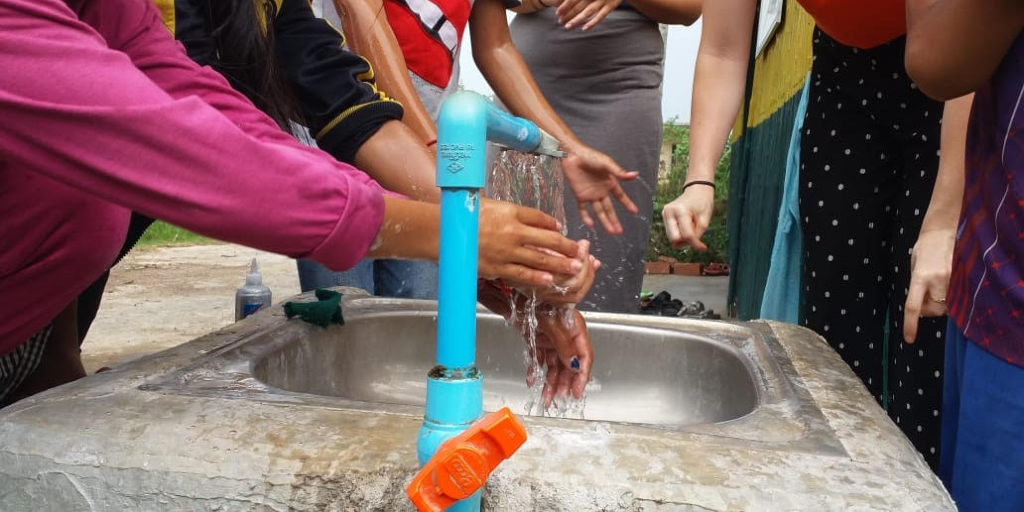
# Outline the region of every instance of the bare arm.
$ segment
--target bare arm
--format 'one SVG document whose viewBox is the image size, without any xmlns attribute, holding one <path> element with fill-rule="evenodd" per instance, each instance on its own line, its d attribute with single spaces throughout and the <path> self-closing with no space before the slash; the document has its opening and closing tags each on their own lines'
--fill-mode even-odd
<svg viewBox="0 0 1024 512">
<path fill-rule="evenodd" d="M 419 98 L 408 74 L 407 65 L 399 45 L 384 13 L 382 0 L 335 0 L 335 6 L 342 18 L 344 31 L 348 38 L 348 44 L 352 51 L 366 58 L 374 68 L 378 85 L 403 104 L 406 112 L 402 122 L 410 127 L 424 143 L 436 139 L 436 127 Z"/>
<path fill-rule="evenodd" d="M 1024 3 L 1019 0 L 907 0 L 908 33 L 905 59 L 908 73 L 925 93 L 937 99 L 946 100 L 974 92 L 992 75 L 1010 46 L 1024 27 Z"/>
<path fill-rule="evenodd" d="M 397 192 L 415 200 L 436 203 L 440 202 L 440 191 L 435 185 L 435 161 L 432 154 L 408 126 L 398 121 L 389 121 L 381 126 L 379 130 L 362 145 L 355 154 L 354 165 L 363 170 L 388 190 Z"/>
<path fill-rule="evenodd" d="M 384 217 L 377 235 L 366 256 L 372 258 L 399 258 L 420 260 L 437 261 L 439 254 L 439 229 L 440 217 L 438 208 L 434 205 L 385 196 L 384 201 Z M 414 232 L 416 236 L 407 235 Z"/>
<path fill-rule="evenodd" d="M 941 155 L 937 178 L 918 238 L 913 249 L 911 263 L 912 275 L 905 307 L 904 338 L 908 343 L 913 343 L 916 339 L 919 316 L 942 316 L 946 310 L 944 302 L 947 292 L 952 264 L 952 257 L 961 208 L 965 178 L 965 155 L 967 127 L 974 95 L 969 95 L 945 103 L 941 137 Z"/>
<path fill-rule="evenodd" d="M 554 111 L 541 92 L 531 73 L 511 39 L 504 12 L 504 6 L 500 0 L 479 0 L 474 6 L 471 14 L 470 23 L 474 61 L 497 95 L 513 114 L 530 119 L 565 145 L 583 144 Z"/>
<path fill-rule="evenodd" d="M 578 138 L 555 112 L 541 93 L 528 68 L 512 42 L 505 15 L 505 5 L 499 0 L 477 0 L 471 12 L 470 23 L 474 60 L 484 76 L 505 105 L 517 116 L 528 118 L 560 141 L 567 156 L 561 161 L 566 180 L 577 199 L 582 222 L 593 227 L 594 222 L 587 210 L 589 206 L 607 231 L 612 234 L 622 234 L 622 228 L 612 203 L 613 196 L 629 212 L 634 214 L 639 210 L 622 189 L 619 180 L 631 180 L 637 178 L 638 173 L 625 171 L 611 158 L 589 147 Z"/>
<path fill-rule="evenodd" d="M 716 168 L 733 125 L 739 112 L 743 100 L 756 4 L 750 0 L 717 0 L 705 6 L 702 34 L 696 62 L 692 100 L 691 133 L 691 154 L 687 180 L 713 180 Z"/>
<path fill-rule="evenodd" d="M 558 233 L 555 219 L 537 210 L 499 201 L 482 200 L 480 204 L 478 270 L 479 276 L 486 279 L 503 279 L 517 285 L 534 286 L 548 286 L 554 283 L 556 275 L 561 279 L 574 276 L 583 269 L 583 263 L 574 259 L 580 250 L 578 244 Z M 396 258 L 430 260 L 437 261 L 439 254 L 440 216 L 438 206 L 385 195 L 383 220 L 367 255 L 376 258 Z"/>
<path fill-rule="evenodd" d="M 936 230 L 955 230 L 959 220 L 965 180 L 966 137 L 969 118 L 974 96 L 973 94 L 945 102 L 941 134 L 941 155 L 937 177 L 928 208 L 922 223 L 921 233 Z"/>
<path fill-rule="evenodd" d="M 696 63 L 692 100 L 690 140 L 690 163 L 685 181 L 714 181 L 716 168 L 744 97 L 745 83 L 756 5 L 753 0 L 716 0 L 705 5 L 702 35 Z M 700 239 L 710 222 L 713 209 L 714 191 L 711 187 L 699 185 L 689 188 L 677 199 L 665 207 L 662 213 L 670 241 L 676 246 L 692 246 L 701 250 L 706 248 Z"/>
</svg>

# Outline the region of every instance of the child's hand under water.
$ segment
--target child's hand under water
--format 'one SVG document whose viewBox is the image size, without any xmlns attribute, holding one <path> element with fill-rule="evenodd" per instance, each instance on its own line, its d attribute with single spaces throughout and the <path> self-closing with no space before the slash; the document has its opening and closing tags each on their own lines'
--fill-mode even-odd
<svg viewBox="0 0 1024 512">
<path fill-rule="evenodd" d="M 573 310 L 571 325 L 567 325 L 564 315 L 538 314 L 537 359 L 538 364 L 547 366 L 542 396 L 544 409 L 548 408 L 556 397 L 566 397 L 571 393 L 574 398 L 582 398 L 586 386 L 589 381 L 593 362 L 593 355 L 591 343 L 584 318 L 578 311 Z M 528 386 L 532 386 L 536 376 L 528 372 L 527 379 Z"/>
<path fill-rule="evenodd" d="M 536 313 L 537 326 L 536 350 L 534 357 L 539 366 L 547 366 L 542 396 L 544 409 L 548 408 L 556 396 L 566 397 L 570 394 L 580 399 L 590 378 L 593 359 L 592 348 L 585 321 L 579 312 L 562 308 L 552 309 L 551 305 L 538 305 Z M 522 333 L 524 321 L 524 313 L 528 305 L 528 298 L 523 294 L 515 292 L 494 281 L 481 280 L 478 289 L 478 299 L 485 307 L 507 319 Z M 537 377 L 534 372 L 538 367 L 530 366 L 526 378 L 528 386 L 532 386 Z M 516 318 L 512 318 L 511 301 L 514 297 L 516 301 Z"/>
</svg>

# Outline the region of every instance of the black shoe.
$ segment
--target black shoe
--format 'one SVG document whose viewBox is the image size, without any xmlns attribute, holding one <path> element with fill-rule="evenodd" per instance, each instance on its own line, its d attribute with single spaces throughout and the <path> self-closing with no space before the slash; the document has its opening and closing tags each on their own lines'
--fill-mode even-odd
<svg viewBox="0 0 1024 512">
<path fill-rule="evenodd" d="M 646 305 L 641 308 L 641 314 L 656 316 L 665 316 L 665 312 L 666 308 L 671 308 L 674 301 L 669 293 L 662 291 L 652 298 Z"/>
</svg>

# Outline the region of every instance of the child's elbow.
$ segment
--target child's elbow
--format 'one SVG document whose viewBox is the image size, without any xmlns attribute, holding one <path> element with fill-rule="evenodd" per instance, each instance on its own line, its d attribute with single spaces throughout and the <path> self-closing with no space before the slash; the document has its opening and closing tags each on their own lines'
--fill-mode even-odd
<svg viewBox="0 0 1024 512">
<path fill-rule="evenodd" d="M 956 92 L 955 78 L 951 77 L 943 59 L 937 57 L 921 45 L 908 40 L 905 55 L 905 65 L 908 75 L 920 90 L 931 98 L 942 101 L 958 97 L 971 91 Z"/>
<path fill-rule="evenodd" d="M 679 23 L 680 24 L 688 27 L 693 25 L 700 18 L 701 14 L 699 9 L 695 12 L 691 12 L 683 15 Z"/>
<path fill-rule="evenodd" d="M 663 8 L 655 9 L 647 9 L 642 13 L 660 23 L 671 25 L 691 26 L 702 16 L 703 0 L 689 0 L 680 2 Z"/>
<path fill-rule="evenodd" d="M 682 24 L 689 27 L 702 17 L 703 0 L 690 1 L 687 7 Z"/>
</svg>

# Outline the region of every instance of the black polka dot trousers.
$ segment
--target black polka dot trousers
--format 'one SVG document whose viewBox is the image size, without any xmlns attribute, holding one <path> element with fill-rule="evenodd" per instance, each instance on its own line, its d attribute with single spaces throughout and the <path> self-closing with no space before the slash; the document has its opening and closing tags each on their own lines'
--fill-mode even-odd
<svg viewBox="0 0 1024 512">
<path fill-rule="evenodd" d="M 816 29 L 814 36 L 814 55 L 807 110 L 802 134 L 800 207 L 805 247 L 804 278 L 804 313 L 806 325 L 824 337 L 857 374 L 933 468 L 938 466 L 945 319 L 922 319 L 916 344 L 903 343 L 903 310 L 910 278 L 910 255 L 928 205 L 938 169 L 942 104 L 926 97 L 913 85 L 904 70 L 904 42 L 903 38 L 869 50 L 859 50 L 839 44 Z"/>
</svg>

